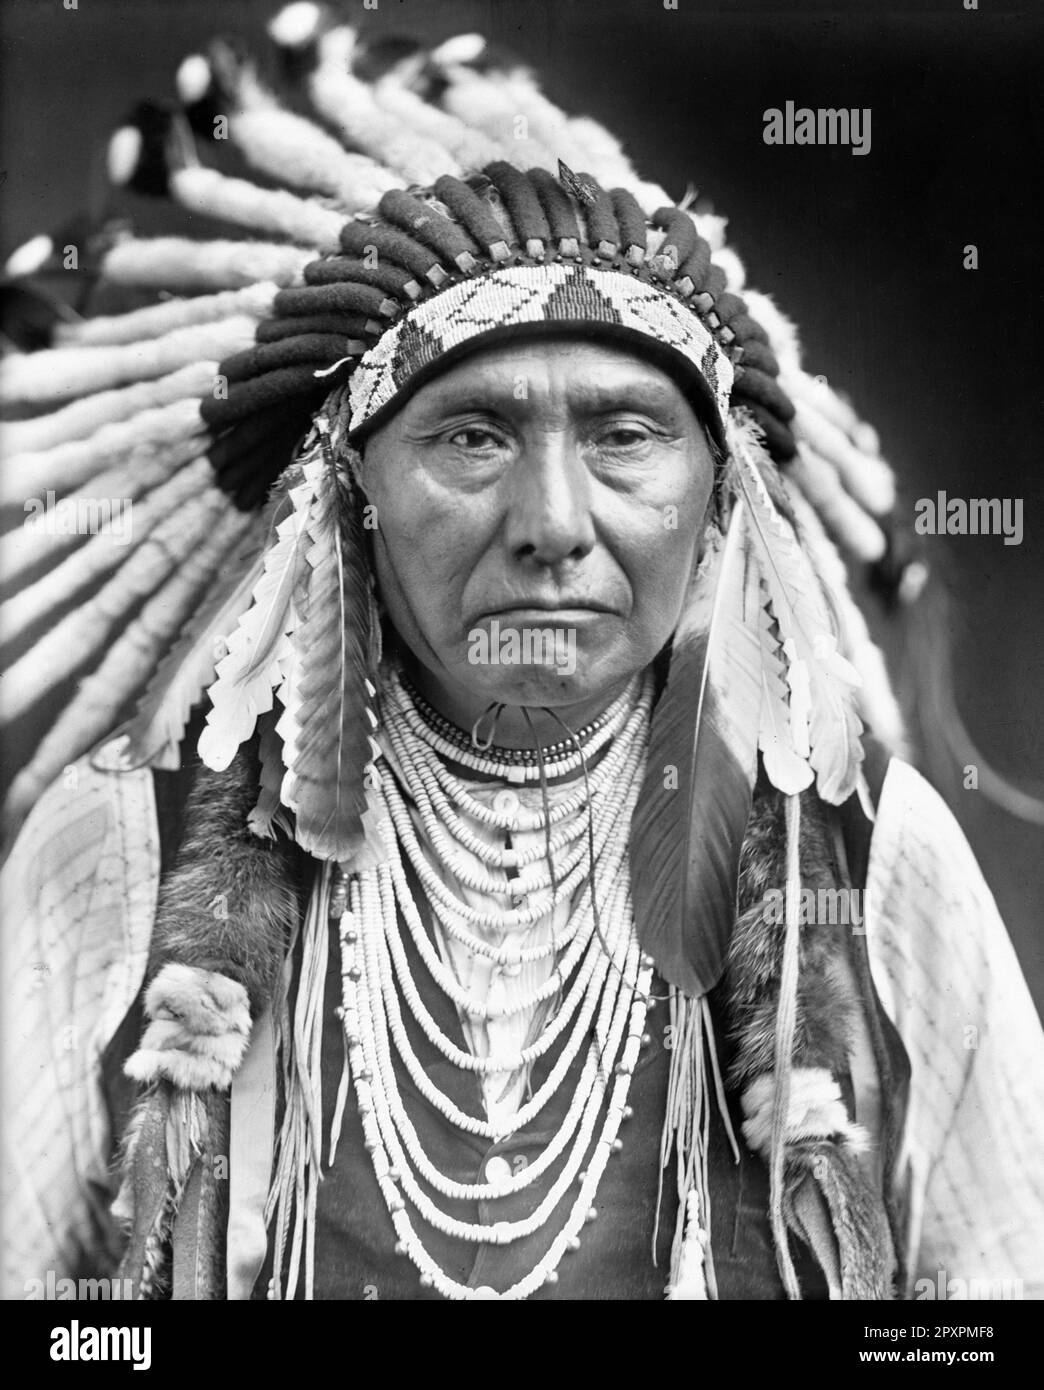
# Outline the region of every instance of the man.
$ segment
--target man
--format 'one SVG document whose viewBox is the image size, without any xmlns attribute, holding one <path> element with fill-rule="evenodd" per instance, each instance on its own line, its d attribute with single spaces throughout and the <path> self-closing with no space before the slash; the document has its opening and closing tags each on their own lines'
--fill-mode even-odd
<svg viewBox="0 0 1044 1390">
<path fill-rule="evenodd" d="M 7 1020 L 12 1282 L 46 1268 L 118 1273 L 146 1298 L 910 1298 L 923 1277 L 1040 1283 L 1040 1028 L 991 898 L 949 813 L 913 770 L 863 747 L 853 691 L 866 670 L 862 715 L 885 734 L 889 717 L 866 647 L 836 628 L 831 606 L 859 624 L 814 511 L 786 470 L 805 437 L 765 330 L 727 280 L 688 212 L 644 208 L 632 188 L 492 159 L 470 180 L 448 173 L 339 223 L 334 244 L 263 303 L 252 346 L 220 363 L 221 393 L 199 392 L 219 487 L 250 508 L 275 479 L 264 523 L 216 580 L 130 725 L 38 800 L 7 869 L 12 1007 Z M 256 226 L 330 209 L 255 193 Z M 185 300 L 135 324 L 155 334 L 199 301 Z M 215 214 L 244 203 L 230 184 L 210 185 Z M 138 275 L 170 255 L 142 244 Z M 185 742 L 187 710 L 207 694 Z"/>
</svg>

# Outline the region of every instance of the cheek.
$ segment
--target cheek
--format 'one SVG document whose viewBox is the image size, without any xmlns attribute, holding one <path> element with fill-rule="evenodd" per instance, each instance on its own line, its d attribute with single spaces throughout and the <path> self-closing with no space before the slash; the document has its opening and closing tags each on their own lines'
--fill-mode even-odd
<svg viewBox="0 0 1044 1390">
<path fill-rule="evenodd" d="M 385 600 L 394 606 L 393 595 L 400 594 L 425 627 L 439 622 L 439 615 L 459 609 L 459 593 L 467 577 L 480 530 L 479 519 L 440 489 L 433 486 L 427 477 L 417 471 L 391 466 L 380 479 L 372 479 L 367 495 L 376 508 L 377 529 L 374 539 L 374 554 L 378 583 Z"/>
<path fill-rule="evenodd" d="M 701 548 L 713 486 L 713 471 L 709 459 L 706 467 L 695 469 L 664 466 L 654 495 L 646 496 L 643 507 L 630 509 L 619 530 L 635 598 L 636 615 L 666 640 L 678 619 L 695 558 Z"/>
<path fill-rule="evenodd" d="M 644 648 L 651 647 L 653 654 L 665 643 L 677 625 L 702 535 L 702 526 L 690 520 L 686 530 L 664 528 L 636 559 L 636 568 L 633 573 L 635 605 L 632 617 L 632 635 Z"/>
</svg>

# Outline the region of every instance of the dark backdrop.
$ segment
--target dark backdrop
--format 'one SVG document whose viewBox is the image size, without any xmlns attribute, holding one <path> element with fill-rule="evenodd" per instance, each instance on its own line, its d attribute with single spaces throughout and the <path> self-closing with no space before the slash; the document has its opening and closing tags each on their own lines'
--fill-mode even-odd
<svg viewBox="0 0 1044 1390">
<path fill-rule="evenodd" d="M 927 559 L 949 582 L 957 702 L 986 760 L 1030 791 L 1044 789 L 1044 748 L 1040 734 L 1044 547 L 1041 533 L 1039 288 L 1041 128 L 1038 112 L 1044 8 L 981 0 L 981 10 L 965 11 L 961 0 L 896 5 L 679 2 L 675 11 L 654 0 L 382 0 L 375 12 L 352 0 L 344 8 L 365 32 L 397 31 L 433 40 L 471 29 L 513 49 L 540 71 L 548 94 L 567 109 L 595 114 L 623 139 L 641 171 L 679 197 L 690 181 L 730 218 L 729 237 L 746 261 L 750 284 L 773 293 L 802 327 L 808 369 L 826 374 L 873 421 L 902 480 L 905 518 L 912 523 L 914 499 L 944 489 L 952 495 L 1024 498 L 1024 542 L 1007 548 L 998 537 L 944 537 L 927 540 Z M 107 133 L 139 95 L 170 95 L 177 62 L 216 29 L 257 37 L 277 5 L 264 0 L 82 0 L 70 11 L 58 0 L 6 0 L 2 8 L 0 176 L 4 206 L 0 253 L 86 209 L 96 216 L 108 208 L 102 151 Z M 1039 1004 L 1044 1003 L 1044 940 L 1037 908 L 1044 892 L 1044 836 L 937 770 L 998 898 Z M 872 149 L 861 158 L 842 148 L 768 147 L 762 142 L 762 112 L 789 100 L 799 105 L 872 108 Z M 979 249 L 979 270 L 962 269 L 964 245 Z"/>
</svg>

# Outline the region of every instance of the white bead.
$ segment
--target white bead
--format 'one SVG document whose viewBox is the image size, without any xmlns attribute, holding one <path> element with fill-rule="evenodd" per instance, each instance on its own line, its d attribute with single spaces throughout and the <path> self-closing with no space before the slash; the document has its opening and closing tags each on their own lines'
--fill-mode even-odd
<svg viewBox="0 0 1044 1390">
<path fill-rule="evenodd" d="M 619 735 L 589 780 L 592 798 L 599 773 L 616 794 L 584 811 L 584 788 L 575 799 L 577 833 L 558 831 L 575 883 L 557 899 L 566 902 L 587 876 L 587 820 L 610 893 L 599 897 L 603 940 L 595 936 L 589 894 L 547 951 L 528 953 L 513 941 L 492 950 L 475 932 L 487 926 L 502 934 L 524 924 L 528 914 L 502 913 L 489 923 L 468 916 L 430 868 L 431 847 L 421 847 L 400 792 L 389 776 L 379 793 L 388 811 L 388 862 L 351 878 L 350 898 L 359 928 L 355 955 L 360 981 L 343 980 L 345 1019 L 359 1035 L 352 1057 L 352 1072 L 369 1072 L 367 1140 L 377 1171 L 401 1174 L 401 1194 L 389 1181 L 381 1184 L 401 1246 L 421 1272 L 422 1283 L 451 1298 L 524 1298 L 555 1279 L 558 1259 L 578 1242 L 577 1231 L 596 1214 L 590 1204 L 616 1139 L 630 1074 L 613 1076 L 603 1111 L 605 1061 L 620 1060 L 641 1024 L 651 973 L 640 968 L 629 897 L 627 830 L 644 769 L 651 684 L 645 681 L 640 706 L 620 705 Z M 544 998 L 551 998 L 569 978 L 569 992 L 534 1044 L 519 1056 L 490 1053 L 488 1070 L 540 1055 L 564 1030 L 566 1039 L 548 1079 L 516 1113 L 493 1111 L 486 1123 L 457 1110 L 432 1082 L 412 1050 L 402 1017 L 396 982 L 425 1035 L 459 1068 L 483 1071 L 483 1059 L 462 1052 L 441 1035 L 421 1003 L 402 944 L 408 931 L 439 987 L 463 1009 L 474 1004 L 434 952 L 405 879 L 400 844 L 414 865 L 440 925 L 504 975 L 522 968 L 524 961 L 552 957 L 555 963 Z M 562 1123 L 539 1155 L 515 1174 L 504 1155 L 493 1155 L 484 1166 L 485 1184 L 457 1184 L 438 1172 L 416 1140 L 396 1084 L 393 1053 L 397 1053 L 420 1092 L 459 1130 L 495 1141 L 537 1117 L 583 1049 L 587 1049 L 579 1080 Z M 435 1267 L 412 1225 L 410 1209 L 434 1228 L 456 1239 L 501 1245 L 525 1238 L 543 1228 L 569 1191 L 576 1194 L 563 1226 L 545 1257 L 508 1291 L 470 1290 Z M 485 824 L 495 824 L 458 794 L 437 759 L 414 739 L 407 720 L 398 723 L 393 701 L 387 729 L 436 853 L 455 875 L 458 867 L 450 836 L 470 850 L 463 821 L 455 822 L 450 797 Z M 451 1219 L 428 1194 L 479 1201 L 523 1189 L 556 1163 L 558 1175 L 536 1210 L 526 1219 L 485 1225 Z M 532 920 L 551 909 L 550 897 L 537 888 Z M 540 881 L 536 867 L 524 880 L 528 892 Z M 505 1010 L 474 1010 L 488 1021 Z M 578 1191 L 578 1175 L 587 1154 L 592 1155 Z M 495 857 L 479 861 L 500 868 Z"/>
<path fill-rule="evenodd" d="M 486 1182 L 495 1187 L 502 1188 L 511 1183 L 513 1172 L 510 1162 L 502 1156 L 496 1155 L 485 1161 L 484 1169 Z"/>
</svg>

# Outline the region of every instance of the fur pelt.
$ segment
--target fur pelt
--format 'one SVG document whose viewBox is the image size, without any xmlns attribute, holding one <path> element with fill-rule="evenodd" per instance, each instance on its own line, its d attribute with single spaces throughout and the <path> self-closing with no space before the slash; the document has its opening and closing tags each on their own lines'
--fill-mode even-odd
<svg viewBox="0 0 1044 1390">
<path fill-rule="evenodd" d="M 756 792 L 742 852 L 738 896 L 738 912 L 721 989 L 729 1033 L 736 1049 L 730 1072 L 732 1082 L 740 1087 L 774 1068 L 774 1033 L 785 925 L 765 909 L 770 891 L 784 891 L 786 880 L 786 837 L 783 795 L 762 781 Z M 836 1076 L 847 1068 L 852 1024 L 857 1002 L 840 967 L 839 954 L 847 952 L 846 927 L 811 921 L 801 929 L 799 991 L 793 1064 L 805 1068 L 824 1068 Z M 827 819 L 829 813 L 811 789 L 801 797 L 800 865 L 802 887 L 816 891 L 840 888 Z"/>
<path fill-rule="evenodd" d="M 153 963 L 154 972 L 175 962 L 226 976 L 246 989 L 254 1013 L 268 999 L 281 968 L 311 863 L 289 839 L 261 840 L 246 828 L 258 792 L 257 758 L 243 750 L 224 774 L 201 768 L 185 808 L 186 834 L 161 887 Z M 859 1128 L 847 1122 L 840 1091 L 831 1079 L 846 1072 L 851 1021 L 857 1003 L 837 962 L 847 946 L 843 928 L 812 922 L 801 929 L 797 1031 L 793 1061 L 796 1069 L 819 1070 L 829 1085 L 825 1103 L 802 1116 L 787 1162 L 789 1194 L 808 1176 L 819 1184 L 840 1232 L 846 1291 L 863 1283 L 875 1297 L 888 1296 L 884 1260 L 859 1255 L 866 1244 L 889 1245 L 880 1208 L 844 1152 L 858 1150 Z M 764 1086 L 774 1066 L 774 1034 L 784 927 L 765 911 L 767 893 L 786 886 L 786 837 L 783 797 L 770 786 L 758 783 L 742 853 L 737 918 L 720 995 L 735 1053 L 729 1074 L 732 1085 L 757 1099 L 755 1083 Z M 169 1124 L 162 1142 L 146 1094 L 145 1110 L 154 1127 L 150 1143 L 131 1145 L 125 1172 L 127 1185 L 137 1196 L 132 1244 L 134 1275 L 157 1287 L 170 1257 L 169 1240 L 187 1178 L 183 1174 L 158 1193 L 142 1177 L 156 1150 L 169 1149 Z M 803 795 L 800 852 L 802 887 L 836 889 L 841 883 L 834 860 L 828 809 L 810 792 Z M 225 1100 L 210 1089 L 206 1105 Z M 205 1138 L 196 1154 L 206 1156 Z"/>
<path fill-rule="evenodd" d="M 843 968 L 849 954 L 851 925 L 823 922 L 815 916 L 800 927 L 797 1015 L 789 1083 L 791 1096 L 785 1122 L 782 1203 L 788 1226 L 811 1245 L 824 1268 L 837 1264 L 833 1296 L 848 1299 L 892 1299 L 896 1258 L 881 1193 L 858 1160 L 870 1137 L 849 1115 L 839 1082 L 847 1075 L 854 1018 L 859 1005 L 851 972 Z M 745 1137 L 750 1147 L 771 1162 L 771 1124 L 775 1085 L 775 1032 L 785 928 L 780 914 L 765 911 L 769 893 L 785 891 L 787 844 L 784 797 L 764 782 L 756 792 L 741 858 L 737 919 L 720 991 L 734 1053 L 729 1077 L 742 1094 Z M 802 795 L 799 846 L 801 889 L 835 890 L 847 887 L 837 862 L 829 817 L 836 813 L 810 790 Z M 831 1234 L 825 1239 L 835 1254 L 819 1249 L 806 1231 L 798 1194 L 811 1185 L 826 1203 Z"/>
<path fill-rule="evenodd" d="M 259 766 L 254 744 L 242 748 L 225 772 L 199 767 L 185 806 L 185 832 L 173 864 L 161 883 L 149 973 L 152 980 L 166 964 L 175 963 L 225 975 L 245 987 L 254 1018 L 269 1001 L 282 965 L 291 930 L 299 916 L 301 892 L 307 858 L 281 833 L 273 840 L 257 837 L 246 825 L 258 795 Z"/>
<path fill-rule="evenodd" d="M 251 1018 L 247 993 L 243 985 L 220 973 L 169 961 L 152 981 L 145 996 L 145 1011 L 149 1022 L 138 1050 L 125 1065 L 125 1074 L 143 1084 L 163 1078 L 182 1090 L 227 1089 L 244 1055 L 251 1030 Z"/>
<path fill-rule="evenodd" d="M 801 1199 L 803 1185 L 816 1186 L 825 1202 L 836 1247 L 841 1298 L 858 1301 L 888 1301 L 895 1297 L 896 1263 L 892 1238 L 882 1201 L 861 1170 L 857 1155 L 845 1146 L 825 1143 L 804 1145 L 792 1159 L 785 1203 L 789 1226 L 814 1247 L 802 1216 Z"/>
</svg>

